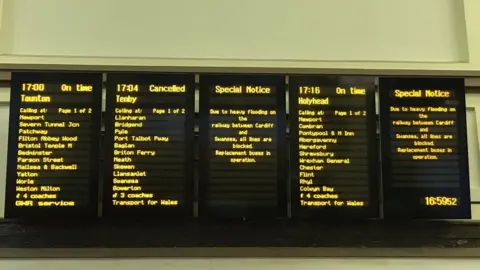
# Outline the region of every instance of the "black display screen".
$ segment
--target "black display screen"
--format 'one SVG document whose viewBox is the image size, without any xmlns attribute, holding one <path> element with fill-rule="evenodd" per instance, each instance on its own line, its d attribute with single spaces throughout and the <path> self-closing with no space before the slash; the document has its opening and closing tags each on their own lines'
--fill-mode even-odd
<svg viewBox="0 0 480 270">
<path fill-rule="evenodd" d="M 466 130 L 465 92 L 464 79 L 458 78 L 380 78 L 380 106 L 383 192 L 384 202 L 384 218 L 450 219 L 471 217 L 469 186 L 468 161 Z"/>
<path fill-rule="evenodd" d="M 199 216 L 214 216 L 228 218 L 268 218 L 286 216 L 286 185 L 287 171 L 286 166 L 285 117 L 285 76 L 256 75 L 201 75 L 200 80 L 200 168 L 199 191 Z"/>
<path fill-rule="evenodd" d="M 343 218 L 366 218 L 377 217 L 379 212 L 378 197 L 378 149 L 376 140 L 375 91 L 374 77 L 324 76 L 289 76 L 290 154 L 292 216 L 325 219 L 334 217 Z"/>
<path fill-rule="evenodd" d="M 193 217 L 193 175 L 194 105 L 195 78 L 193 74 L 129 74 L 117 73 L 107 75 L 107 105 L 105 125 L 105 152 L 104 203 L 104 215 L 124 218 L 126 214 L 160 219 L 166 216 Z"/>
<path fill-rule="evenodd" d="M 29 73 L 13 72 L 12 76 L 9 135 L 5 217 L 18 218 L 41 218 L 46 215 L 50 218 L 81 217 L 97 217 L 99 144 L 102 80 L 102 74 L 52 73 Z"/>
</svg>

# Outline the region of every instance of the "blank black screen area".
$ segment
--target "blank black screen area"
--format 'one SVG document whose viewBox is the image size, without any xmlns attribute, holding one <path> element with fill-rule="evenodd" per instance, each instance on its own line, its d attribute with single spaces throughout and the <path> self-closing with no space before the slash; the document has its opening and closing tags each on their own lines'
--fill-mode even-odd
<svg viewBox="0 0 480 270">
<path fill-rule="evenodd" d="M 103 215 L 109 217 L 141 216 L 145 218 L 161 219 L 167 217 L 188 217 L 193 215 L 193 204 L 192 200 L 193 180 L 194 101 L 195 81 L 194 74 L 137 74 L 113 73 L 107 75 L 107 105 L 105 125 L 105 165 Z"/>
<path fill-rule="evenodd" d="M 30 219 L 47 217 L 62 218 L 68 216 L 77 217 L 97 217 L 99 144 L 102 80 L 102 74 L 50 73 L 12 73 L 12 80 L 10 110 L 10 120 L 6 196 L 6 217 Z"/>
<path fill-rule="evenodd" d="M 385 218 L 448 219 L 463 219 L 471 217 L 470 204 L 468 162 L 466 132 L 465 91 L 464 80 L 459 78 L 380 78 L 380 112 L 384 214 Z"/>
<path fill-rule="evenodd" d="M 221 218 L 272 218 L 286 215 L 286 191 L 285 120 L 285 80 L 284 76 L 242 75 L 205 75 L 200 77 L 200 115 L 201 119 L 200 134 L 200 165 L 199 196 L 199 216 L 213 216 Z"/>
<path fill-rule="evenodd" d="M 376 141 L 376 122 L 374 98 L 375 85 L 373 77 L 333 76 L 289 76 L 290 129 L 290 148 L 292 216 L 300 218 L 315 218 L 327 220 L 331 218 L 367 218 L 378 217 L 379 210 L 378 197 L 378 149 Z"/>
</svg>

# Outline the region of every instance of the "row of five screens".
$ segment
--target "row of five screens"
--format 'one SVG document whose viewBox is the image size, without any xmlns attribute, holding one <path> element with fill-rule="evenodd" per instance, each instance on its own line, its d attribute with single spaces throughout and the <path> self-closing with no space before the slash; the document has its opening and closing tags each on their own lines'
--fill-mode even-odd
<svg viewBox="0 0 480 270">
<path fill-rule="evenodd" d="M 107 217 L 141 216 L 154 218 L 191 217 L 197 212 L 198 216 L 221 218 L 278 218 L 287 217 L 310 218 L 470 218 L 470 208 L 465 119 L 465 94 L 463 78 L 379 78 L 380 140 L 377 135 L 377 117 L 375 107 L 375 80 L 371 77 L 339 76 L 288 76 L 274 75 L 210 74 L 200 75 L 198 86 L 194 74 L 166 74 L 112 73 L 107 76 L 106 89 L 105 132 L 101 141 L 102 74 L 58 73 L 39 73 L 13 73 L 12 78 L 7 176 L 6 216 L 14 218 L 34 218 L 49 216 L 97 217 L 98 201 L 102 202 L 101 215 Z M 196 99 L 199 103 L 198 118 L 195 111 Z M 198 202 L 198 211 L 194 211 L 194 202 Z"/>
</svg>

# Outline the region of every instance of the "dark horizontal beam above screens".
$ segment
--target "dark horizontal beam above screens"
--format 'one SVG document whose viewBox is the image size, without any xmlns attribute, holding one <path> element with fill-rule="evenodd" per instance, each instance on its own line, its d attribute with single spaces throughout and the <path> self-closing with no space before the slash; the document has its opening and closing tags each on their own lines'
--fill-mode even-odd
<svg viewBox="0 0 480 270">
<path fill-rule="evenodd" d="M 0 223 L 0 258 L 4 250 L 17 249 L 33 249 L 38 250 L 48 248 L 83 248 L 120 248 L 124 249 L 133 248 L 219 248 L 223 247 L 264 248 L 349 248 L 375 249 L 390 248 L 446 248 L 480 248 L 480 223 L 455 223 L 434 221 L 389 223 L 382 221 L 370 221 L 351 223 L 294 223 L 288 222 L 266 223 L 236 222 L 208 224 L 200 223 L 169 223 L 164 221 L 143 223 L 132 222 L 123 224 L 100 223 L 92 224 L 65 223 L 46 224 L 42 226 L 27 224 Z M 143 257 L 137 253 L 122 255 L 128 257 Z M 284 254 L 284 257 L 304 256 L 297 254 Z M 39 251 L 35 257 L 47 254 Z M 54 258 L 60 254 L 50 254 Z M 150 256 L 162 256 L 157 253 Z M 475 255 L 480 256 L 480 251 Z"/>
<path fill-rule="evenodd" d="M 198 66 L 162 66 L 160 62 L 165 59 L 152 59 L 152 64 L 148 66 L 125 65 L 125 60 L 134 60 L 139 61 L 136 59 L 122 58 L 120 65 L 67 64 L 36 64 L 0 63 L 0 71 L 85 71 L 108 72 L 173 72 L 196 73 L 226 73 L 271 74 L 301 74 L 324 75 L 359 75 L 382 76 L 452 76 L 475 77 L 480 76 L 479 70 L 443 70 L 407 69 L 379 69 L 351 68 L 307 68 L 275 67 L 249 67 L 244 65 L 250 61 L 239 59 L 185 59 L 179 60 L 195 61 L 199 61 Z M 84 62 L 83 57 L 68 57 L 69 61 L 79 63 Z M 217 61 L 216 66 L 202 66 L 202 61 Z M 36 62 L 39 63 L 46 57 L 36 56 Z M 293 61 L 280 61 L 287 65 L 291 65 Z M 295 60 L 293 63 L 306 62 L 312 62 L 308 60 L 302 61 Z M 121 59 L 112 58 L 111 61 L 117 61 Z M 225 65 L 226 60 L 230 66 Z M 272 61 L 278 62 L 278 60 L 269 60 Z M 337 61 L 330 61 L 334 63 Z M 231 64 L 235 62 L 238 64 Z M 47 59 L 47 62 L 51 59 Z"/>
<path fill-rule="evenodd" d="M 441 74 L 422 74 L 415 71 L 403 71 L 409 73 L 407 74 L 393 73 L 388 70 L 376 70 L 372 71 L 360 70 L 357 72 L 352 73 L 341 70 L 333 73 L 323 72 L 320 73 L 314 72 L 310 74 L 322 75 L 342 75 L 363 76 L 367 75 L 376 77 L 381 76 L 392 76 L 411 75 L 411 73 L 417 76 L 438 76 Z M 448 72 L 447 76 L 460 76 L 465 77 L 465 83 L 466 87 L 480 87 L 480 72 L 475 78 L 475 75 L 457 75 L 450 71 L 446 71 Z M 11 71 L 1 71 L 7 69 L 0 69 L 0 87 L 10 87 Z M 138 72 L 142 72 L 142 70 L 139 70 L 134 67 L 123 67 L 122 70 L 116 70 L 119 71 Z M 84 71 L 96 71 L 105 73 L 112 72 L 105 69 L 82 69 Z M 180 67 L 180 68 L 175 70 L 175 72 L 186 72 L 195 73 L 194 71 L 190 71 Z M 223 69 L 224 70 L 215 71 L 215 73 L 219 72 L 234 73 L 234 71 Z M 289 72 L 282 72 L 288 74 L 309 74 L 308 72 L 303 73 Z M 167 70 L 163 71 L 159 70 L 160 71 L 147 71 L 150 72 L 173 72 Z M 38 71 L 47 70 L 52 71 L 56 71 L 46 68 L 44 69 L 37 69 Z M 106 77 L 104 73 L 103 81 L 106 82 Z M 68 69 L 70 71 L 80 71 L 73 69 Z M 62 68 L 60 71 L 68 70 Z M 378 81 L 376 80 L 375 84 L 378 85 Z M 428 72 L 431 73 L 432 71 Z"/>
</svg>

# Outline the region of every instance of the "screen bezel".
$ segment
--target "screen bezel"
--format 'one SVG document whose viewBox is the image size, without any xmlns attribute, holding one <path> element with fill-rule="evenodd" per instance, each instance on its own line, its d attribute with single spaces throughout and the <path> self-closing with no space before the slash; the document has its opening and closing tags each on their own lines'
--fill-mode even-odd
<svg viewBox="0 0 480 270">
<path fill-rule="evenodd" d="M 376 138 L 377 131 L 375 103 L 375 77 L 363 76 L 339 76 L 317 75 L 294 75 L 289 77 L 289 102 L 290 144 L 290 175 L 292 219 L 308 219 L 328 221 L 333 219 L 338 220 L 378 218 L 380 213 L 379 198 L 379 150 Z M 296 90 L 300 86 L 334 86 L 347 85 L 341 80 L 359 82 L 354 85 L 367 88 L 365 109 L 367 112 L 367 128 L 366 126 L 368 149 L 368 159 L 369 205 L 360 209 L 358 208 L 301 208 L 299 200 L 300 196 L 299 187 L 299 180 L 298 176 L 299 172 L 298 123 L 298 113 L 299 107 L 296 101 L 298 98 L 298 94 Z"/>
<path fill-rule="evenodd" d="M 238 219 L 269 220 L 287 217 L 287 171 L 286 122 L 286 99 L 285 88 L 286 90 L 285 76 L 281 75 L 259 74 L 200 74 L 200 99 L 199 154 L 200 161 L 199 172 L 199 188 L 198 213 L 200 218 L 209 219 Z M 209 87 L 214 84 L 233 85 L 244 85 L 248 84 L 261 85 L 268 85 L 276 87 L 276 106 L 277 116 L 276 120 L 277 152 L 277 207 L 269 211 L 263 208 L 261 209 L 246 211 L 237 208 L 229 209 L 232 211 L 225 211 L 207 208 L 207 191 L 209 183 L 209 144 L 210 129 L 208 123 L 210 118 L 209 113 L 209 102 L 210 98 Z"/>
<path fill-rule="evenodd" d="M 380 140 L 382 159 L 382 178 L 383 200 L 383 211 L 385 219 L 471 219 L 471 208 L 469 178 L 468 159 L 467 133 L 466 120 L 465 83 L 464 78 L 450 77 L 380 77 L 379 81 L 380 95 L 379 108 L 380 106 L 380 127 L 381 133 Z M 391 159 L 390 152 L 391 148 L 390 129 L 389 107 L 393 104 L 390 96 L 389 91 L 396 88 L 427 89 L 453 89 L 456 93 L 454 100 L 458 100 L 457 111 L 457 137 L 459 156 L 460 197 L 461 207 L 456 211 L 448 211 L 448 208 L 432 208 L 422 207 L 418 201 L 418 208 L 414 209 L 414 212 L 410 211 L 405 207 L 397 207 L 393 205 L 392 200 L 396 196 L 392 196 L 400 189 L 391 187 L 390 183 Z"/>
<path fill-rule="evenodd" d="M 6 185 L 5 214 L 5 218 L 15 218 L 25 220 L 32 220 L 36 222 L 47 222 L 54 219 L 70 220 L 89 219 L 96 219 L 98 216 L 98 198 L 100 138 L 101 128 L 102 79 L 102 73 L 37 72 L 12 72 L 10 98 L 10 106 L 8 148 L 7 171 Z M 88 192 L 89 199 L 87 206 L 83 207 L 61 208 L 39 208 L 37 207 L 19 208 L 15 206 L 15 185 L 18 145 L 19 119 L 21 102 L 20 97 L 22 82 L 34 82 L 50 84 L 73 83 L 83 83 L 93 85 L 93 92 L 90 136 L 91 136 L 90 172 Z"/>
<path fill-rule="evenodd" d="M 127 72 L 123 73 L 107 73 L 106 92 L 105 129 L 103 152 L 104 150 L 103 194 L 102 217 L 109 219 L 125 219 L 125 217 L 129 217 L 154 220 L 161 220 L 165 218 L 169 218 L 175 220 L 189 219 L 193 217 L 194 165 L 194 133 L 195 113 L 194 109 L 195 97 L 195 74 L 179 73 L 142 73 Z M 184 198 L 183 207 L 127 207 L 123 208 L 119 207 L 114 207 L 111 202 L 113 182 L 113 145 L 114 141 L 113 132 L 116 87 L 117 83 L 134 84 L 147 84 L 151 83 L 164 84 L 186 84 L 186 90 L 185 94 L 186 104 L 186 118 L 184 131 L 185 143 L 183 151 L 185 152 L 185 162 L 184 167 L 186 175 L 184 182 Z"/>
</svg>

